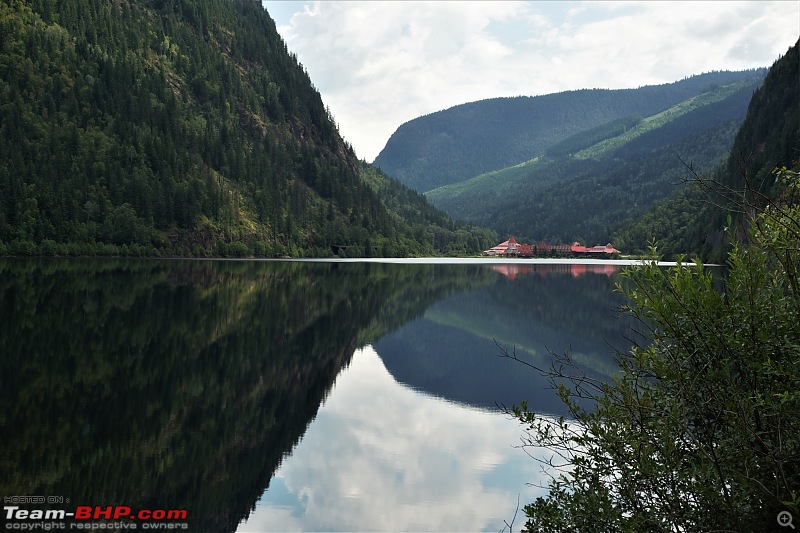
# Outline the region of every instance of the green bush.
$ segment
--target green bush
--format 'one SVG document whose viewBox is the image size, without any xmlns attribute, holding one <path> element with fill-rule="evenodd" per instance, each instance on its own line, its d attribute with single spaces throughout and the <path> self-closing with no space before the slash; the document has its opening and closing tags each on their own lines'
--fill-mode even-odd
<svg viewBox="0 0 800 533">
<path fill-rule="evenodd" d="M 630 299 L 630 312 L 648 326 L 652 341 L 620 357 L 621 371 L 610 385 L 574 379 L 574 387 L 562 386 L 559 391 L 574 418 L 554 420 L 535 415 L 523 404 L 512 411 L 527 427 L 526 445 L 547 448 L 566 460 L 561 464 L 548 463 L 554 469 L 549 494 L 524 507 L 528 531 L 764 531 L 775 527 L 778 513 L 788 511 L 800 518 L 800 324 L 800 194 L 800 173 L 783 169 L 778 174 L 788 192 L 751 219 L 748 242 L 732 246 L 726 275 L 720 280 L 699 262 L 679 264 L 676 268 L 660 268 L 655 261 L 626 270 L 619 289 Z M 590 409 L 579 408 L 577 398 L 592 389 L 596 405 Z"/>
</svg>

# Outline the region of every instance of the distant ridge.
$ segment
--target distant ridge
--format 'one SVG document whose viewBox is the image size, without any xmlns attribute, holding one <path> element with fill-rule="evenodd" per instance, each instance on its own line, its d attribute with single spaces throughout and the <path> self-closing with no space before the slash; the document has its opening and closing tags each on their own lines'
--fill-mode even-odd
<svg viewBox="0 0 800 533">
<path fill-rule="evenodd" d="M 629 89 L 585 89 L 531 97 L 496 98 L 467 103 L 411 120 L 396 130 L 373 163 L 385 172 L 418 191 L 425 192 L 444 185 L 460 182 L 483 173 L 515 165 L 541 154 L 549 147 L 577 133 L 629 116 L 649 116 L 717 86 L 725 85 L 756 75 L 764 75 L 766 68 L 734 72 L 723 71 L 697 75 L 673 83 Z"/>
<path fill-rule="evenodd" d="M 452 216 L 489 227 L 502 235 L 512 234 L 533 241 L 574 242 L 615 242 L 611 237 L 611 229 L 654 205 L 676 191 L 689 174 L 686 164 L 699 172 L 709 171 L 726 158 L 753 94 L 763 81 L 762 70 L 736 81 L 723 85 L 710 85 L 700 93 L 648 116 L 630 115 L 577 133 L 551 146 L 524 163 L 482 174 L 465 181 L 440 187 L 425 193 L 431 202 Z M 646 245 L 627 241 L 627 245 Z"/>
</svg>

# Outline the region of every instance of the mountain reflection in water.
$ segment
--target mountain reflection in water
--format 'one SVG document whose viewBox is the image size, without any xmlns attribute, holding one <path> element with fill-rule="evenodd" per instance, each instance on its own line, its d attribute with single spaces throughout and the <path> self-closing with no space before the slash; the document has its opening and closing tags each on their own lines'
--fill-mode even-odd
<svg viewBox="0 0 800 533">
<path fill-rule="evenodd" d="M 330 395 L 300 443 L 278 469 L 272 483 L 248 521 L 240 525 L 240 531 L 311 531 L 334 530 L 412 531 L 499 531 L 513 519 L 518 499 L 525 504 L 543 493 L 540 465 L 513 444 L 519 443 L 520 425 L 498 413 L 497 404 L 528 400 L 531 407 L 542 413 L 563 414 L 563 407 L 545 378 L 517 362 L 500 358 L 497 344 L 515 347 L 517 356 L 545 368 L 551 359 L 550 351 L 568 351 L 593 377 L 608 378 L 615 371 L 614 349 L 627 349 L 630 321 L 613 317 L 620 300 L 612 291 L 617 265 L 550 265 L 504 264 L 484 267 L 501 275 L 470 290 L 457 292 L 432 304 L 423 314 L 356 353 L 350 367 L 340 375 Z"/>
<path fill-rule="evenodd" d="M 514 503 L 526 481 L 535 481 L 535 464 L 528 458 L 508 459 L 521 428 L 497 413 L 495 404 L 526 400 L 545 413 L 559 413 L 560 406 L 542 378 L 513 361 L 499 358 L 495 341 L 542 366 L 549 362 L 549 350 L 568 351 L 595 375 L 607 376 L 614 372 L 612 345 L 624 348 L 625 322 L 614 319 L 613 276 L 543 265 L 411 264 L 220 261 L 0 260 L 0 347 L 0 428 L 5 441 L 0 456 L 0 492 L 6 495 L 61 495 L 76 504 L 186 509 L 192 531 L 233 531 L 260 505 L 248 524 L 258 523 L 259 511 L 284 498 L 292 520 L 274 528 L 314 529 L 313 509 L 324 498 L 327 529 L 439 529 L 451 501 L 476 524 L 499 530 L 488 516 L 510 518 L 500 500 Z M 392 503 L 399 506 L 386 522 L 355 522 L 343 515 Z M 322 480 L 319 473 L 333 465 L 350 465 L 334 480 Z M 303 463 L 311 478 L 293 477 Z M 411 443 L 398 440 L 401 435 L 414 436 Z"/>
<path fill-rule="evenodd" d="M 615 310 L 621 303 L 620 297 L 613 293 L 614 275 L 621 267 L 617 265 L 589 264 L 560 264 L 552 265 L 504 264 L 489 267 L 502 275 L 493 283 L 453 295 L 434 304 L 420 317 L 380 339 L 374 346 L 387 368 L 397 380 L 427 393 L 482 408 L 495 408 L 498 404 L 511 405 L 526 400 L 534 411 L 552 414 L 566 414 L 563 404 L 554 393 L 548 378 L 517 362 L 499 358 L 502 347 L 532 365 L 545 369 L 551 367 L 552 353 L 567 354 L 592 378 L 607 379 L 616 371 L 615 351 L 628 351 L 632 321 L 627 317 L 618 317 Z"/>
</svg>

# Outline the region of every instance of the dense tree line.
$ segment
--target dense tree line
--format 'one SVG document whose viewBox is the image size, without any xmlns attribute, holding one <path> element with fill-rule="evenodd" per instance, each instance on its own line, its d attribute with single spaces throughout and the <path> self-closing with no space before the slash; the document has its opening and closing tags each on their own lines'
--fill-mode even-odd
<svg viewBox="0 0 800 533">
<path fill-rule="evenodd" d="M 698 220 L 709 216 L 717 207 L 704 195 L 703 191 L 689 184 L 684 184 L 671 196 L 643 213 L 638 214 L 626 224 L 615 227 L 612 231 L 612 240 L 631 254 L 645 254 L 649 246 L 657 244 L 659 252 L 666 258 L 672 259 L 691 251 L 702 257 L 709 258 L 713 249 L 710 239 L 706 238 L 710 228 L 699 225 Z M 723 239 L 721 230 L 715 237 L 719 240 Z"/>
<path fill-rule="evenodd" d="M 377 196 L 361 179 L 353 150 L 339 137 L 334 120 L 297 59 L 287 49 L 268 14 L 257 1 L 154 0 L 143 2 L 11 0 L 0 7 L 0 253 L 22 254 L 273 255 L 330 255 L 331 243 L 366 249 L 369 235 L 383 236 L 387 254 L 436 253 L 413 235 L 408 223 L 398 225 Z"/>
</svg>

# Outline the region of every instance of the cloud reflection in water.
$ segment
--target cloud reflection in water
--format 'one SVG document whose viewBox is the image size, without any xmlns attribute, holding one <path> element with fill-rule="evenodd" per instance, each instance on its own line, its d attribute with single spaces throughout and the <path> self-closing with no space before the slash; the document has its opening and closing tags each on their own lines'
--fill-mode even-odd
<svg viewBox="0 0 800 533">
<path fill-rule="evenodd" d="M 513 518 L 519 494 L 520 506 L 533 500 L 543 490 L 525 483 L 540 483 L 539 467 L 524 451 L 513 447 L 519 440 L 523 427 L 499 413 L 479 410 L 425 395 L 395 382 L 372 347 L 355 351 L 351 365 L 339 376 L 333 390 L 301 441 L 278 469 L 254 512 L 238 531 L 398 531 L 500 531 Z M 514 525 L 519 528 L 524 521 L 521 510 Z"/>
</svg>

